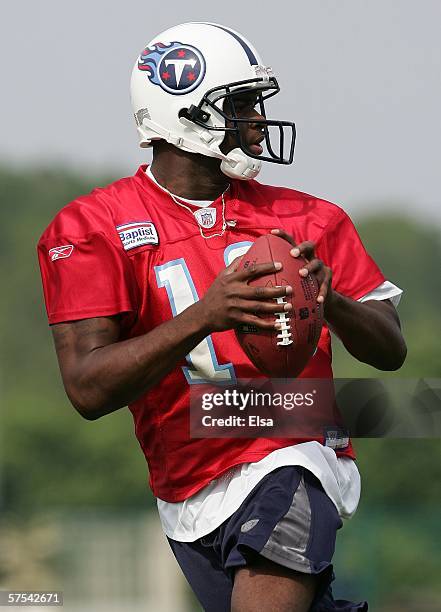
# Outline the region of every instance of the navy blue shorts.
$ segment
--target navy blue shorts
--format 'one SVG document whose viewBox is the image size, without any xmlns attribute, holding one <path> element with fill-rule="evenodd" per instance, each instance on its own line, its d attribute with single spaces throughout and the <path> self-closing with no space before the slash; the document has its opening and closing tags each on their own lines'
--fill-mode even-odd
<svg viewBox="0 0 441 612">
<path fill-rule="evenodd" d="M 319 576 L 318 586 L 311 612 L 362 612 L 368 609 L 366 602 L 356 604 L 346 601 L 333 599 L 330 584 L 334 577 L 331 563 L 335 547 L 336 532 L 342 526 L 342 522 L 333 503 L 324 491 L 318 479 L 306 469 L 296 466 L 287 466 L 275 470 L 263 478 L 247 497 L 236 512 L 211 533 L 193 542 L 179 542 L 169 538 L 169 543 L 183 572 L 204 610 L 208 612 L 230 612 L 235 570 L 249 564 L 259 555 L 294 570 Z"/>
</svg>

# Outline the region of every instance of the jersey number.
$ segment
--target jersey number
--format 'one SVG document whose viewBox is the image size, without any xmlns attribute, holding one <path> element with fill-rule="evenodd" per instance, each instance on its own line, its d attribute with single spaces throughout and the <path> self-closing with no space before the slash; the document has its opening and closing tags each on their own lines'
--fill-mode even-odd
<svg viewBox="0 0 441 612">
<path fill-rule="evenodd" d="M 180 258 L 155 267 L 156 276 L 158 287 L 166 289 L 173 315 L 177 315 L 200 299 L 184 258 Z M 222 364 L 218 363 L 211 336 L 208 336 L 197 345 L 186 357 L 189 366 L 183 367 L 183 372 L 189 384 L 197 384 L 217 381 L 233 382 L 236 378 L 233 363 Z M 241 242 L 228 246 L 224 254 L 225 264 L 229 265 L 235 258 L 244 254 L 252 244 L 251 242 Z"/>
</svg>

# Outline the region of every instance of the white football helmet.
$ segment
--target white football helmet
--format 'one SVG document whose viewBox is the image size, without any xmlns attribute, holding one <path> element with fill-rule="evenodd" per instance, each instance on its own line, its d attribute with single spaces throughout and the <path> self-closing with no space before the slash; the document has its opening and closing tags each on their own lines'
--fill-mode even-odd
<svg viewBox="0 0 441 612">
<path fill-rule="evenodd" d="M 221 169 L 227 176 L 244 180 L 254 178 L 259 173 L 262 160 L 288 165 L 293 161 L 295 138 L 295 126 L 292 122 L 267 120 L 263 101 L 279 92 L 279 86 L 270 68 L 264 66 L 254 47 L 242 36 L 230 28 L 210 23 L 186 23 L 171 28 L 155 37 L 146 47 L 135 63 L 131 80 L 131 98 L 141 147 L 150 147 L 153 141 L 162 139 L 185 151 L 221 159 Z M 241 136 L 239 125 L 244 123 L 261 124 L 267 152 L 258 155 L 252 152 Z M 256 93 L 261 119 L 246 119 L 235 116 L 234 95 L 250 93 Z M 225 155 L 219 148 L 227 131 L 235 132 L 239 146 Z"/>
</svg>

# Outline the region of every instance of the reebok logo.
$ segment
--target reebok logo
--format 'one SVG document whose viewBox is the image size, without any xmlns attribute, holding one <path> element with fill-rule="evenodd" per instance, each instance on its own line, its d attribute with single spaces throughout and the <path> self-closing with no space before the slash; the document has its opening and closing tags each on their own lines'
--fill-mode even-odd
<svg viewBox="0 0 441 612">
<path fill-rule="evenodd" d="M 74 247 L 73 245 L 61 245 L 63 246 L 58 246 L 50 249 L 49 251 L 49 255 L 51 259 L 51 261 L 54 261 L 63 258 L 68 258 L 72 254 Z"/>
<path fill-rule="evenodd" d="M 257 525 L 260 519 L 252 519 L 242 524 L 240 531 L 243 533 L 249 532 L 251 530 Z"/>
</svg>

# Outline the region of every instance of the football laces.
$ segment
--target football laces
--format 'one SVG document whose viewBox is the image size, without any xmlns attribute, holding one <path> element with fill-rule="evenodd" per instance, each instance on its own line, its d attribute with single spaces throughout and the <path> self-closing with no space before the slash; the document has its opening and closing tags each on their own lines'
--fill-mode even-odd
<svg viewBox="0 0 441 612">
<path fill-rule="evenodd" d="M 290 320 L 289 316 L 287 318 L 287 313 L 283 310 L 284 311 L 275 313 L 276 321 L 279 325 L 279 332 L 277 335 L 278 340 L 277 345 L 281 346 L 285 346 L 289 345 L 293 343 L 291 331 Z M 277 303 L 283 306 L 287 303 L 284 296 L 280 296 L 282 297 L 274 298 Z"/>
</svg>

